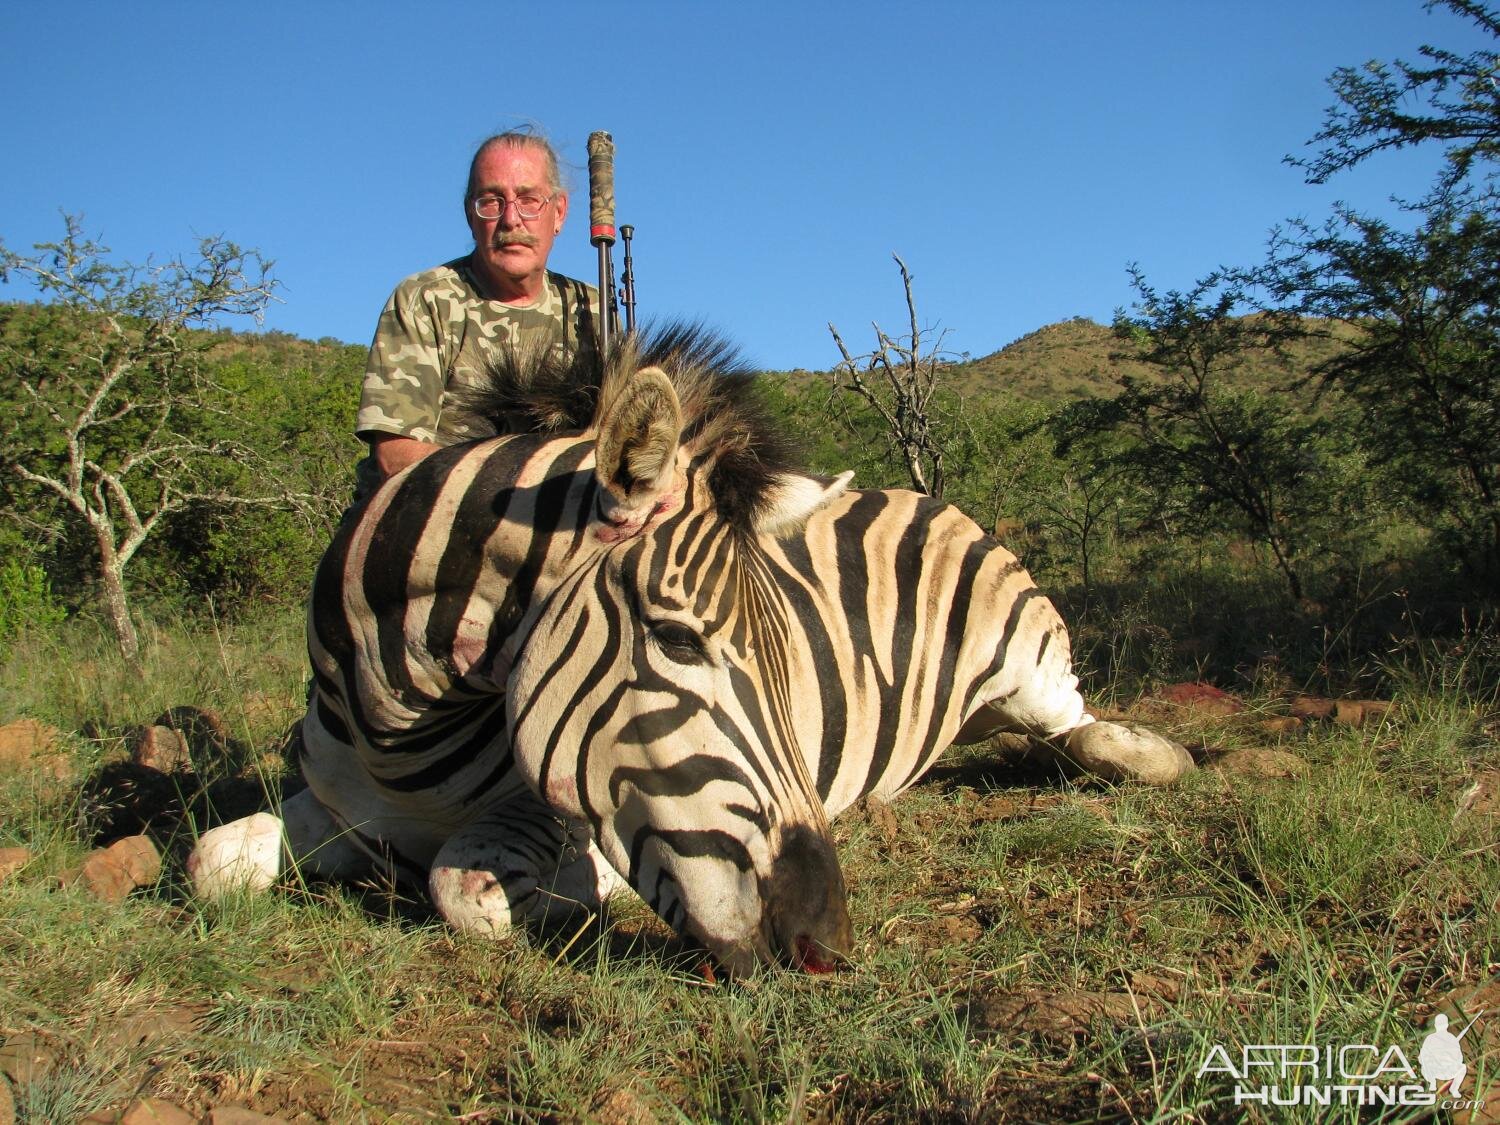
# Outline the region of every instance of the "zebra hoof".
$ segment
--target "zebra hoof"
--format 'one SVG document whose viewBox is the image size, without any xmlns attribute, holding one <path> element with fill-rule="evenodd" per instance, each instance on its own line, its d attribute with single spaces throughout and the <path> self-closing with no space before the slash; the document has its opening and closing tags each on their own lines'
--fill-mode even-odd
<svg viewBox="0 0 1500 1125">
<path fill-rule="evenodd" d="M 282 821 L 275 816 L 262 812 L 213 829 L 203 834 L 188 857 L 186 871 L 195 893 L 201 898 L 216 899 L 241 890 L 259 891 L 269 888 L 280 874 L 282 850 Z"/>
<path fill-rule="evenodd" d="M 1111 782 L 1134 781 L 1154 785 L 1169 785 L 1196 767 L 1184 747 L 1140 725 L 1098 721 L 1075 729 L 1067 735 L 1066 755 L 1081 771 Z"/>
</svg>

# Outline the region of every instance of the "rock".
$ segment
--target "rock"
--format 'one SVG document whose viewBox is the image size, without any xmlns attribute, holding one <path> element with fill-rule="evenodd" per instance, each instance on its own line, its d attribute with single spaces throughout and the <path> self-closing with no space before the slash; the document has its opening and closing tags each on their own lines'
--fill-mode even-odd
<svg viewBox="0 0 1500 1125">
<path fill-rule="evenodd" d="M 154 883 L 161 873 L 161 857 L 155 845 L 146 836 L 130 836 L 117 841 L 106 848 L 94 850 L 79 869 L 65 875 L 62 880 L 64 886 L 82 883 L 95 898 L 105 902 L 120 902 L 135 889 Z"/>
<path fill-rule="evenodd" d="M 652 1125 L 662 1119 L 632 1086 L 616 1086 L 602 1091 L 594 1099 L 590 1109 L 590 1117 L 602 1125 Z"/>
<path fill-rule="evenodd" d="M 1465 816 L 1484 817 L 1500 817 L 1500 770 L 1487 770 L 1476 775 L 1474 783 L 1461 795 L 1455 815 L 1455 820 Z"/>
<path fill-rule="evenodd" d="M 1096 721 L 1074 729 L 1067 735 L 1065 755 L 1068 761 L 1085 772 L 1107 781 L 1135 781 L 1157 785 L 1170 784 L 1195 768 L 1192 758 L 1184 747 L 1138 724 L 1122 724 Z"/>
<path fill-rule="evenodd" d="M 1297 696 L 1292 699 L 1289 705 L 1289 711 L 1292 716 L 1304 720 L 1324 720 L 1332 718 L 1336 705 L 1334 701 L 1318 697 L 1306 696 Z"/>
<path fill-rule="evenodd" d="M 191 770 L 192 762 L 187 739 L 181 731 L 165 725 L 152 725 L 138 728 L 132 738 L 131 757 L 136 765 L 168 773 L 179 770 Z"/>
<path fill-rule="evenodd" d="M 0 880 L 3 880 L 26 865 L 32 859 L 32 854 L 27 848 L 21 847 L 0 848 Z"/>
<path fill-rule="evenodd" d="M 181 706 L 170 708 L 157 717 L 153 725 L 168 727 L 182 735 L 193 755 L 203 757 L 221 757 L 227 755 L 230 743 L 228 731 L 221 716 L 215 710 L 193 706 Z"/>
<path fill-rule="evenodd" d="M 0 1073 L 16 1085 L 28 1085 L 44 1078 L 55 1069 L 59 1060 L 53 1049 L 42 1041 L 33 1033 L 23 1033 L 8 1037 L 0 1047 Z"/>
<path fill-rule="evenodd" d="M 1297 696 L 1290 701 L 1289 708 L 1291 716 L 1304 720 L 1331 720 L 1339 724 L 1357 727 L 1382 720 L 1393 711 L 1394 705 L 1388 701 L 1366 700 L 1334 700 L 1309 696 Z"/>
<path fill-rule="evenodd" d="M 16 1113 L 14 1099 L 9 1080 L 0 1076 L 0 1125 L 15 1125 Z"/>
<path fill-rule="evenodd" d="M 1335 722 L 1341 725 L 1358 727 L 1381 721 L 1392 711 L 1394 705 L 1389 702 L 1368 700 L 1341 700 L 1336 702 L 1333 717 Z"/>
<path fill-rule="evenodd" d="M 207 1125 L 273 1125 L 284 1122 L 283 1118 L 261 1114 L 241 1106 L 229 1105 L 217 1107 L 210 1111 L 206 1120 Z"/>
<path fill-rule="evenodd" d="M 1237 714 L 1246 709 L 1243 700 L 1210 684 L 1202 682 L 1168 684 L 1155 693 L 1156 699 L 1197 715 L 1212 717 L 1222 717 Z"/>
<path fill-rule="evenodd" d="M 147 1097 L 138 1099 L 132 1103 L 119 1118 L 119 1125 L 196 1125 L 198 1117 L 163 1099 Z"/>
<path fill-rule="evenodd" d="M 106 1025 L 97 1038 L 96 1047 L 108 1050 L 132 1051 L 141 1049 L 154 1050 L 160 1047 L 180 1044 L 194 1032 L 200 1013 L 188 1007 L 169 1007 L 136 1012 Z"/>
<path fill-rule="evenodd" d="M 1307 762 L 1296 755 L 1278 750 L 1255 748 L 1246 748 L 1226 752 L 1214 762 L 1211 767 L 1223 773 L 1249 777 L 1289 779 L 1299 777 L 1306 773 L 1308 766 Z"/>
<path fill-rule="evenodd" d="M 62 748 L 63 734 L 58 729 L 33 719 L 21 719 L 0 727 L 0 773 L 39 772 L 61 783 L 73 780 L 74 772 L 71 761 Z"/>
</svg>

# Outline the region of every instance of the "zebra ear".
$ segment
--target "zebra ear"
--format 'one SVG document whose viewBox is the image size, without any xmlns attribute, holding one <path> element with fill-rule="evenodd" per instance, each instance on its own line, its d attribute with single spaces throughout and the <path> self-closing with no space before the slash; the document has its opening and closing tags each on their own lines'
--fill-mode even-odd
<svg viewBox="0 0 1500 1125">
<path fill-rule="evenodd" d="M 820 478 L 790 473 L 782 474 L 771 486 L 763 506 L 756 513 L 754 524 L 755 531 L 774 536 L 781 536 L 798 530 L 811 515 L 847 491 L 854 472 L 846 471 L 830 481 Z"/>
<path fill-rule="evenodd" d="M 651 513 L 659 497 L 671 484 L 682 427 L 681 409 L 673 386 L 659 367 L 647 367 L 633 374 L 603 411 L 597 430 L 595 475 L 601 490 L 601 515 L 611 526 L 635 532 Z"/>
</svg>

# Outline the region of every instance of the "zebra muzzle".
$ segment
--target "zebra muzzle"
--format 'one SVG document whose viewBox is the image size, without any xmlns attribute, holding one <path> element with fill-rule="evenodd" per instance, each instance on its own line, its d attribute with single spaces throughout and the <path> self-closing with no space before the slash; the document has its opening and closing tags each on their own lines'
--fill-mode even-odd
<svg viewBox="0 0 1500 1125">
<path fill-rule="evenodd" d="M 775 956 L 793 967 L 811 973 L 831 973 L 847 963 L 853 944 L 852 926 L 848 914 L 846 889 L 834 847 L 827 837 L 810 828 L 799 826 L 784 834 L 781 851 L 774 864 L 766 907 L 767 931 Z"/>
</svg>

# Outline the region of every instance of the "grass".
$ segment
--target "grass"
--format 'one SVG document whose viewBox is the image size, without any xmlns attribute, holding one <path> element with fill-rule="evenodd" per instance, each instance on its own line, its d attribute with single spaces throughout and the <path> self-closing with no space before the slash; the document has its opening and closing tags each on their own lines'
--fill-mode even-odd
<svg viewBox="0 0 1500 1125">
<path fill-rule="evenodd" d="M 830 978 L 771 971 L 739 984 L 706 988 L 669 934 L 640 904 L 622 903 L 604 929 L 483 941 L 448 932 L 424 907 L 373 887 L 291 886 L 209 907 L 187 899 L 176 871 L 119 905 L 102 904 L 49 878 L 81 858 L 89 844 L 80 785 L 0 776 L 0 844 L 33 848 L 33 863 L 0 883 L 0 1036 L 41 1046 L 53 1064 L 14 1086 L 21 1121 L 71 1121 L 147 1092 L 199 1112 L 227 1102 L 305 1120 L 634 1121 L 1306 1120 L 1305 1112 L 1232 1103 L 1229 1077 L 1200 1071 L 1215 1044 L 1235 1055 L 1244 1043 L 1398 1044 L 1412 1060 L 1441 998 L 1500 975 L 1500 864 L 1494 819 L 1455 815 L 1459 797 L 1479 770 L 1500 768 L 1495 652 L 1472 639 L 1462 647 L 1417 646 L 1383 668 L 1399 710 L 1381 725 L 1269 734 L 1255 720 L 1278 703 L 1269 680 L 1245 717 L 1153 720 L 1188 745 L 1215 749 L 1275 745 L 1307 761 L 1297 780 L 1237 779 L 1204 769 L 1173 790 L 1086 788 L 1023 773 L 982 747 L 956 756 L 891 808 L 896 822 L 857 813 L 836 823 L 857 939 L 856 966 Z M 0 666 L 1 721 L 27 714 L 61 727 L 80 775 L 100 772 L 124 753 L 127 729 L 177 705 L 215 709 L 231 732 L 237 759 L 199 767 L 274 792 L 283 779 L 273 750 L 301 709 L 300 621 L 286 615 L 214 629 L 154 631 L 139 681 L 110 657 L 105 640 L 80 625 L 19 643 Z M 1324 1111 L 1327 1120 L 1416 1120 L 1416 1111 Z M 1496 1037 L 1486 1056 L 1469 1049 L 1470 1074 L 1493 1081 Z"/>
</svg>

